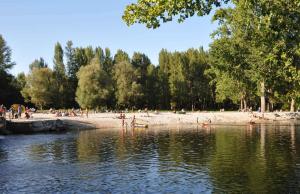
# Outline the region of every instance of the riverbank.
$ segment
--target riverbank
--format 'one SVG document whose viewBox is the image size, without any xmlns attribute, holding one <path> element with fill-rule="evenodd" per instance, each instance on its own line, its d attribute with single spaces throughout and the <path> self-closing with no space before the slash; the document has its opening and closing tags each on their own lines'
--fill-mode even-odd
<svg viewBox="0 0 300 194">
<path fill-rule="evenodd" d="M 279 112 L 277 113 L 264 113 L 264 114 L 256 112 L 251 113 L 249 112 L 187 112 L 184 114 L 177 114 L 170 112 L 165 112 L 157 113 L 151 112 L 149 113 L 126 113 L 125 116 L 124 125 L 130 126 L 131 122 L 134 116 L 137 123 L 143 124 L 147 124 L 149 127 L 154 126 L 174 126 L 179 125 L 202 124 L 227 124 L 225 125 L 234 124 L 265 123 L 276 122 L 288 122 L 298 120 L 300 120 L 300 113 Z M 99 128 L 111 128 L 122 127 L 122 120 L 119 113 L 90 113 L 87 119 L 86 116 L 80 117 L 81 116 L 71 117 L 57 117 L 53 114 L 34 113 L 33 118 L 29 120 L 36 120 L 59 119 L 63 121 L 65 125 L 69 129 L 76 129 Z M 15 121 L 18 122 L 22 122 L 23 118 Z"/>
<path fill-rule="evenodd" d="M 125 117 L 124 122 L 120 117 L 120 113 L 93 113 L 89 114 L 88 119 L 86 116 L 66 117 L 57 117 L 53 114 L 38 113 L 34 113 L 32 119 L 16 119 L 7 121 L 7 129 L 8 133 L 29 133 L 53 131 L 76 130 L 100 128 L 114 128 L 131 127 L 131 123 L 134 117 L 136 122 L 139 126 L 158 127 L 168 127 L 189 125 L 244 125 L 262 123 L 278 123 L 276 122 L 285 123 L 300 121 L 300 114 L 298 113 L 281 112 L 277 113 L 264 113 L 264 114 L 256 112 L 252 113 L 248 112 L 187 112 L 183 114 L 177 114 L 170 112 L 165 112 L 157 113 L 151 112 L 149 113 L 125 113 Z"/>
</svg>

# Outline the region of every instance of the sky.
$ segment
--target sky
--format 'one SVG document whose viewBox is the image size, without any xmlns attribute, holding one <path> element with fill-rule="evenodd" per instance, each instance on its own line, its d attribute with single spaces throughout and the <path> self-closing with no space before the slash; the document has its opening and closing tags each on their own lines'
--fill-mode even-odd
<svg viewBox="0 0 300 194">
<path fill-rule="evenodd" d="M 145 25 L 137 24 L 128 27 L 122 19 L 122 15 L 126 6 L 135 0 L 53 0 L 49 1 L 35 0 L 0 0 L 0 33 L 6 41 L 8 45 L 12 50 L 12 58 L 17 64 L 10 72 L 15 75 L 21 72 L 29 72 L 29 64 L 38 58 L 43 57 L 51 68 L 53 65 L 54 45 L 58 42 L 64 47 L 68 40 L 72 40 L 75 47 L 95 46 L 99 46 L 103 48 L 109 47 L 114 55 L 118 49 L 125 50 L 131 57 L 134 51 L 145 53 L 151 60 L 154 65 L 158 65 L 158 55 L 161 49 L 164 48 L 170 51 L 183 51 L 189 48 L 198 48 L 202 46 L 207 50 L 211 40 L 210 35 L 217 26 L 217 24 L 211 22 L 211 16 L 201 17 L 196 16 L 188 19 L 183 23 L 178 23 L 174 21 L 164 24 L 159 28 L 154 30 L 146 28 Z"/>
</svg>

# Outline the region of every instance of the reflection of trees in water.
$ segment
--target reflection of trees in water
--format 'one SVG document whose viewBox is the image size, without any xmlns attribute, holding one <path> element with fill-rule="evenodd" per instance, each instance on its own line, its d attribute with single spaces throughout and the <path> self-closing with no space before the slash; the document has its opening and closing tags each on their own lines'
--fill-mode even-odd
<svg viewBox="0 0 300 194">
<path fill-rule="evenodd" d="M 292 133 L 289 127 L 279 127 L 261 124 L 255 130 L 248 128 L 247 130 L 243 129 L 234 129 L 229 132 L 221 129 L 217 130 L 215 134 L 216 138 L 215 152 L 210 163 L 210 175 L 213 180 L 215 191 L 240 192 L 245 192 L 256 193 L 268 191 L 269 192 L 293 192 L 297 191 L 297 178 L 295 172 L 295 165 L 296 163 L 292 146 L 293 142 Z"/>
<path fill-rule="evenodd" d="M 158 151 L 160 163 L 160 168 L 162 172 L 171 171 L 178 171 L 177 167 L 184 165 L 184 166 L 190 170 L 198 170 L 204 168 L 212 150 L 212 146 L 214 143 L 214 137 L 210 130 L 200 129 L 202 130 L 172 130 L 168 133 L 159 133 L 157 142 L 158 146 Z"/>
<path fill-rule="evenodd" d="M 72 160 L 76 159 L 81 162 L 105 162 L 116 161 L 112 164 L 119 174 L 133 172 L 143 171 L 149 173 L 153 172 L 155 177 L 169 172 L 177 174 L 183 170 L 189 170 L 189 173 L 208 172 L 215 192 L 227 191 L 228 192 L 244 192 L 257 193 L 266 191 L 271 192 L 289 192 L 293 193 L 297 191 L 297 181 L 300 180 L 300 175 L 297 165 L 300 159 L 297 148 L 299 148 L 299 134 L 295 125 L 283 126 L 264 125 L 258 126 L 253 126 L 243 127 L 207 129 L 175 129 L 160 131 L 159 132 L 150 129 L 144 130 L 126 131 L 105 131 L 101 130 L 81 131 L 78 135 L 77 139 L 58 140 L 48 143 L 37 145 L 33 145 L 30 150 L 30 155 L 33 160 L 61 160 L 63 159 Z M 0 154 L 3 153 L 0 145 Z"/>
<path fill-rule="evenodd" d="M 46 160 L 52 161 L 50 160 L 56 161 L 69 160 L 73 160 L 74 158 L 74 143 L 70 140 L 71 141 L 61 140 L 55 140 L 55 141 L 47 143 L 41 144 L 32 144 L 29 150 L 29 151 L 28 155 L 31 160 L 39 161 Z"/>
<path fill-rule="evenodd" d="M 113 152 L 113 147 L 114 147 L 116 143 L 115 132 L 103 131 L 99 129 L 95 130 L 83 131 L 81 131 L 77 139 L 77 157 L 80 162 L 103 162 L 108 160 L 112 158 L 114 153 Z"/>
</svg>

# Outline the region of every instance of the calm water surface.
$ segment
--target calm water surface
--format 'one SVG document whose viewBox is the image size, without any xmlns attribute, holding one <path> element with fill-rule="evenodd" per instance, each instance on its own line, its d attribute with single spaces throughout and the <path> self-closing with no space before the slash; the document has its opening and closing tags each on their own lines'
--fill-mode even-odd
<svg viewBox="0 0 300 194">
<path fill-rule="evenodd" d="M 137 193 L 273 193 L 299 193 L 300 189 L 300 127 L 293 124 L 283 126 L 269 125 L 230 127 L 220 127 L 204 129 L 198 128 L 185 128 L 136 130 L 132 131 L 112 130 L 106 130 L 102 129 L 54 134 L 6 136 L 0 138 L 0 193 Z"/>
</svg>

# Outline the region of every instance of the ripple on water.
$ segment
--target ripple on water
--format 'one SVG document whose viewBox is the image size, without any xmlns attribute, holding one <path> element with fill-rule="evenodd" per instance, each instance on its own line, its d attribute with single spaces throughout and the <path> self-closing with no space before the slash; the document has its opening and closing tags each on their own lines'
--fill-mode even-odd
<svg viewBox="0 0 300 194">
<path fill-rule="evenodd" d="M 280 192 L 297 193 L 300 189 L 300 170 L 299 139 L 297 135 L 300 128 L 296 127 L 292 128 L 286 127 L 277 128 L 273 126 L 257 126 L 252 130 L 235 127 L 227 127 L 208 130 L 195 129 L 157 130 L 143 130 L 125 133 L 115 130 L 95 130 L 57 134 L 50 134 L 19 136 L 8 136 L 0 140 L 0 193 L 61 193 L 86 193 L 90 192 L 103 193 L 209 193 L 213 192 L 222 193 L 268 193 Z"/>
</svg>

